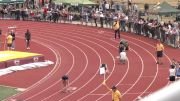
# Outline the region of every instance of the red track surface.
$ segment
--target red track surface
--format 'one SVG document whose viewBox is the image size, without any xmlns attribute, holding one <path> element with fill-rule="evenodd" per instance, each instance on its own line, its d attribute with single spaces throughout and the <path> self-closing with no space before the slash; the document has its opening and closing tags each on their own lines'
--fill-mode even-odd
<svg viewBox="0 0 180 101">
<path fill-rule="evenodd" d="M 8 99 L 14 98 L 19 99 L 25 101 L 111 101 L 111 96 L 104 86 L 102 86 L 103 77 L 99 75 L 99 67 L 101 63 L 107 63 L 111 74 L 106 75 L 108 86 L 116 85 L 123 95 L 123 101 L 133 101 L 138 95 L 142 96 L 146 95 L 163 87 L 167 85 L 168 81 L 168 75 L 169 59 L 174 58 L 180 60 L 180 57 L 177 56 L 180 52 L 179 50 L 166 46 L 166 54 L 163 59 L 164 64 L 159 66 L 155 64 L 155 40 L 149 39 L 142 36 L 137 36 L 132 34 L 122 33 L 121 37 L 129 41 L 132 51 L 128 51 L 128 63 L 125 65 L 121 65 L 116 57 L 118 54 L 117 46 L 119 41 L 117 38 L 116 40 L 112 39 L 114 35 L 112 30 L 90 27 L 74 25 L 64 24 L 58 24 L 39 22 L 6 21 L 1 19 L 0 24 L 2 29 L 6 31 L 8 26 L 15 25 L 18 27 L 17 32 L 18 37 L 16 41 L 17 50 L 25 51 L 24 40 L 22 39 L 27 28 L 31 30 L 32 36 L 33 41 L 31 45 L 31 51 L 44 54 L 46 58 L 55 62 L 55 65 L 40 69 L 24 71 L 11 74 L 4 76 L 0 77 L 0 83 L 3 85 L 14 86 L 16 87 L 27 88 L 27 90 Z M 60 77 L 64 74 L 68 74 L 70 78 L 70 86 L 77 87 L 77 90 L 71 93 L 62 93 L 62 85 Z"/>
</svg>

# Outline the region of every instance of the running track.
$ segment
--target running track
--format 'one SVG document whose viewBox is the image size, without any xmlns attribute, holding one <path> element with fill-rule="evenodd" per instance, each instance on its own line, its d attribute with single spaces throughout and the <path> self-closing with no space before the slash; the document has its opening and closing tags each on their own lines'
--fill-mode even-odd
<svg viewBox="0 0 180 101">
<path fill-rule="evenodd" d="M 23 71 L 7 75 L 1 77 L 0 80 L 1 85 L 5 85 L 14 87 L 27 88 L 26 91 L 13 96 L 7 99 L 7 101 L 10 99 L 19 99 L 25 101 L 111 101 L 111 95 L 103 85 L 102 87 L 103 76 L 99 76 L 99 66 L 103 63 L 107 63 L 110 73 L 106 76 L 108 86 L 116 85 L 123 95 L 123 101 L 132 101 L 138 96 L 144 96 L 153 92 L 167 85 L 168 83 L 168 69 L 171 57 L 180 60 L 180 58 L 176 54 L 180 54 L 179 50 L 166 46 L 166 54 L 163 59 L 164 63 L 163 65 L 156 65 L 155 52 L 154 45 L 155 47 L 155 40 L 146 38 L 142 36 L 137 36 L 132 34 L 122 33 L 121 37 L 129 41 L 131 49 L 131 51 L 128 51 L 128 61 L 126 65 L 121 65 L 116 57 L 118 55 L 118 51 L 117 47 L 120 39 L 113 40 L 114 35 L 112 30 L 99 28 L 82 26 L 78 25 L 62 24 L 58 24 L 42 22 L 29 22 L 5 20 L 0 20 L 0 26 L 3 30 L 3 32 L 7 32 L 7 27 L 10 26 L 15 25 L 18 27 L 17 31 L 17 35 L 16 44 L 17 50 L 25 51 L 24 40 L 24 34 L 27 28 L 31 30 L 32 36 L 31 52 L 35 52 L 44 54 L 46 58 L 55 62 L 54 66 L 49 66 L 48 68 L 44 68 L 33 70 Z M 71 93 L 62 93 L 62 85 L 60 77 L 64 74 L 68 74 L 70 78 L 70 86 L 77 87 L 77 90 Z M 1 38 L 4 39 L 4 36 Z M 0 49 L 3 50 L 3 47 Z"/>
</svg>

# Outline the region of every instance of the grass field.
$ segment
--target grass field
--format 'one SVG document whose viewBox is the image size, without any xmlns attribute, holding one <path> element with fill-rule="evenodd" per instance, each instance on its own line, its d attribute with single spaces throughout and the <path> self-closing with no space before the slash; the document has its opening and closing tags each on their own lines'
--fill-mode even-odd
<svg viewBox="0 0 180 101">
<path fill-rule="evenodd" d="M 2 100 L 11 96 L 18 93 L 19 91 L 16 90 L 16 88 L 12 88 L 3 86 L 0 86 L 0 101 L 2 101 Z"/>
</svg>

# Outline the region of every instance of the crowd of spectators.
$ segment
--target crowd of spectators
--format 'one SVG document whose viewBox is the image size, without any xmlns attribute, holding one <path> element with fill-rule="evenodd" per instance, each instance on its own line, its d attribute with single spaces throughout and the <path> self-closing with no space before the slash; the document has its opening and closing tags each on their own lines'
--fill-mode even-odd
<svg viewBox="0 0 180 101">
<path fill-rule="evenodd" d="M 64 23 L 68 23 L 79 22 L 79 24 L 89 25 L 98 27 L 109 28 L 113 28 L 113 24 L 115 20 L 119 19 L 120 30 L 125 32 L 132 33 L 139 35 L 143 35 L 143 36 L 161 40 L 162 42 L 172 46 L 176 48 L 180 48 L 180 23 L 176 21 L 171 21 L 171 20 L 167 22 L 159 21 L 159 19 L 154 19 L 146 18 L 146 19 L 140 16 L 137 7 L 128 7 L 128 10 L 125 11 L 123 6 L 122 5 L 121 10 L 117 10 L 113 9 L 113 2 L 108 2 L 105 0 L 100 4 L 102 5 L 94 6 L 90 6 L 92 7 L 87 6 L 79 7 L 75 6 L 59 5 L 50 4 L 42 7 L 35 7 L 35 9 L 31 9 L 26 7 L 16 8 L 15 6 L 9 5 L 0 8 L 1 19 L 8 19 L 23 20 L 44 21 Z"/>
</svg>

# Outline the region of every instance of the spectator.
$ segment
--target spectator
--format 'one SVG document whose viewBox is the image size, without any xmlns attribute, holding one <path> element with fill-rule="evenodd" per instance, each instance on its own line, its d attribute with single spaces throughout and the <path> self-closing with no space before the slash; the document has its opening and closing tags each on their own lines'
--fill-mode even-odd
<svg viewBox="0 0 180 101">
<path fill-rule="evenodd" d="M 83 24 L 84 12 L 81 12 L 80 15 L 80 21 L 83 26 Z"/>
<path fill-rule="evenodd" d="M 176 65 L 176 75 L 179 80 L 180 77 L 180 61 L 178 61 Z"/>
<path fill-rule="evenodd" d="M 20 17 L 21 13 L 20 9 L 16 9 L 15 14 L 16 18 L 15 16 L 16 20 L 20 20 Z"/>
<path fill-rule="evenodd" d="M 104 16 L 104 15 L 101 11 L 99 17 L 100 15 L 100 24 L 103 29 Z"/>
<path fill-rule="evenodd" d="M 84 14 L 85 18 L 86 26 L 88 25 L 89 20 L 89 16 L 88 12 L 85 12 L 85 16 Z"/>
<path fill-rule="evenodd" d="M 178 61 L 176 65 L 176 68 L 180 68 L 180 61 Z"/>
<path fill-rule="evenodd" d="M 133 28 L 133 23 L 134 25 L 133 20 L 133 12 L 129 12 L 128 17 L 128 27 L 127 25 L 128 29 L 128 32 L 131 33 Z"/>
<path fill-rule="evenodd" d="M 92 27 L 93 25 L 93 12 L 92 10 L 89 14 L 89 20 L 91 24 Z"/>
<path fill-rule="evenodd" d="M 141 18 L 138 23 L 139 27 L 138 28 L 138 34 L 141 35 L 142 33 L 142 29 L 144 22 L 142 18 Z"/>
<path fill-rule="evenodd" d="M 180 28 L 179 30 L 180 25 L 178 24 L 175 28 L 176 32 L 175 41 L 175 46 L 176 48 L 180 48 Z"/>
<path fill-rule="evenodd" d="M 58 22 L 58 18 L 59 20 L 58 16 L 59 18 L 57 9 L 54 9 L 53 14 L 52 12 L 53 20 L 54 23 Z M 67 19 L 67 14 L 66 17 Z"/>
<path fill-rule="evenodd" d="M 96 28 L 97 26 L 97 12 L 93 11 L 93 17 Z"/>
<path fill-rule="evenodd" d="M 69 22 L 72 23 L 73 17 L 73 15 L 70 11 L 69 16 Z"/>
<path fill-rule="evenodd" d="M 124 32 L 126 31 L 125 25 L 126 27 L 126 22 L 125 17 L 127 17 L 123 14 L 121 14 L 120 17 L 120 19 L 121 31 L 125 31 Z"/>
<path fill-rule="evenodd" d="M 25 8 L 21 8 L 21 12 L 20 13 L 23 21 L 24 19 L 25 21 Z"/>
<path fill-rule="evenodd" d="M 48 8 L 46 7 L 44 7 L 43 10 L 43 18 L 46 22 L 47 11 L 48 13 Z"/>
</svg>

